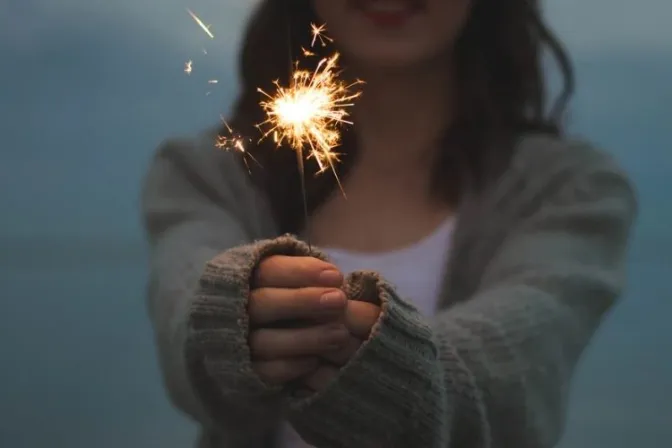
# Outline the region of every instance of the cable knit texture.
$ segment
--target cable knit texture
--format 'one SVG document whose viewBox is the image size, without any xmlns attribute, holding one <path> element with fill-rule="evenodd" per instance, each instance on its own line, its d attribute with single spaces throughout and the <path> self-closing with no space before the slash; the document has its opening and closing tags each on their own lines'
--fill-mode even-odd
<svg viewBox="0 0 672 448">
<path fill-rule="evenodd" d="M 144 194 L 144 215 L 152 250 L 149 306 L 166 387 L 174 403 L 203 426 L 199 447 L 273 447 L 275 427 L 287 417 L 304 439 L 316 447 L 537 448 L 553 447 L 562 436 L 572 371 L 601 320 L 623 288 L 626 244 L 636 212 L 636 200 L 627 178 L 609 157 L 581 142 L 565 142 L 540 135 L 522 138 L 508 170 L 489 190 L 465 197 L 461 207 L 439 309 L 432 319 L 424 318 L 375 272 L 359 272 L 348 276 L 344 288 L 350 300 L 374 300 L 383 310 L 369 338 L 324 390 L 306 398 L 297 398 L 287 389 L 267 386 L 252 370 L 249 351 L 247 306 L 250 279 L 260 260 L 274 254 L 325 256 L 290 235 L 278 236 L 265 200 L 254 191 L 234 155 L 213 150 L 211 136 L 195 141 L 171 141 L 161 148 L 149 172 Z"/>
</svg>

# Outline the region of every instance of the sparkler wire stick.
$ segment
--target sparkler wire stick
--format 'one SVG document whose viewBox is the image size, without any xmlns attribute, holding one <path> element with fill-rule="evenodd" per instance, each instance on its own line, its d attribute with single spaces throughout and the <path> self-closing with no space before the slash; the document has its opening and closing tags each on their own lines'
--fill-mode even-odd
<svg viewBox="0 0 672 448">
<path fill-rule="evenodd" d="M 303 148 L 299 148 L 294 152 L 296 153 L 298 172 L 300 179 L 300 185 L 303 207 L 304 223 L 303 228 L 309 249 L 309 252 L 312 252 L 312 247 L 310 235 L 308 228 L 308 221 L 309 217 L 307 199 L 304 158 Z M 288 80 L 291 84 L 294 74 L 294 61 L 292 47 L 293 42 L 292 35 L 292 19 L 291 4 L 293 0 L 285 0 L 286 11 L 288 48 L 289 64 Z"/>
</svg>

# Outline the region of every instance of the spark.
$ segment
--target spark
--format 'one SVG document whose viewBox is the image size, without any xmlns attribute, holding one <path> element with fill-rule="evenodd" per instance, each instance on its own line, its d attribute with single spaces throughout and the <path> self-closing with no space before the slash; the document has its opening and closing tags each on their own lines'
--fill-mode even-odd
<svg viewBox="0 0 672 448">
<path fill-rule="evenodd" d="M 332 150 L 339 145 L 341 136 L 339 130 L 340 125 L 353 124 L 346 119 L 349 115 L 347 109 L 362 92 L 352 90 L 360 81 L 349 84 L 339 79 L 338 53 L 320 60 L 314 72 L 295 68 L 289 87 L 283 87 L 276 81 L 277 92 L 272 96 L 261 89 L 257 90 L 267 98 L 259 103 L 266 114 L 267 120 L 257 125 L 262 132 L 262 139 L 271 135 L 279 146 L 285 141 L 301 156 L 305 148 L 308 152 L 308 157 L 316 160 L 320 173 L 330 168 L 336 174 L 334 165 L 338 160 L 338 155 Z"/>
<path fill-rule="evenodd" d="M 187 8 L 186 10 L 192 18 L 203 30 L 211 39 L 215 39 L 213 34 L 210 30 L 210 25 L 206 25 L 196 14 L 189 9 Z"/>
<path fill-rule="evenodd" d="M 217 140 L 215 146 L 220 149 L 230 150 L 237 151 L 243 153 L 247 153 L 246 145 L 249 139 L 241 136 L 233 131 L 226 121 L 222 120 L 228 132 L 228 136 L 220 135 L 217 136 Z"/>
<path fill-rule="evenodd" d="M 243 160 L 250 173 L 250 169 L 246 159 L 248 157 L 258 164 L 257 160 L 247 151 L 247 146 L 252 140 L 241 135 L 233 130 L 223 117 L 220 117 L 227 131 L 227 135 L 218 135 L 215 144 L 216 148 L 228 151 L 234 151 L 243 154 Z"/>
<path fill-rule="evenodd" d="M 326 31 L 326 24 L 321 24 L 323 25 L 318 26 L 314 24 L 311 24 L 311 33 L 313 37 L 311 44 L 313 48 L 318 40 L 323 48 L 327 45 L 327 42 L 333 42 L 333 40 L 324 34 Z"/>
<path fill-rule="evenodd" d="M 184 72 L 188 75 L 190 75 L 192 73 L 193 67 L 193 61 L 190 60 L 185 63 Z"/>
</svg>

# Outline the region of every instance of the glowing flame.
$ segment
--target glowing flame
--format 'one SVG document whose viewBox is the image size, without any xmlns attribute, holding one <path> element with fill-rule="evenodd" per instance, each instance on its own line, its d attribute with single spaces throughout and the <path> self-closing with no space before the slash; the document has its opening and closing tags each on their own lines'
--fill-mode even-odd
<svg viewBox="0 0 672 448">
<path fill-rule="evenodd" d="M 333 150 L 341 144 L 340 126 L 353 124 L 348 119 L 348 109 L 361 93 L 353 88 L 362 82 L 347 83 L 340 79 L 339 54 L 334 53 L 319 61 L 314 71 L 300 70 L 297 62 L 291 74 L 290 86 L 281 86 L 278 81 L 274 82 L 276 89 L 273 94 L 257 89 L 264 97 L 260 104 L 266 115 L 266 120 L 257 125 L 262 134 L 261 140 L 272 136 L 279 147 L 285 141 L 296 153 L 300 168 L 303 171 L 303 155 L 316 160 L 320 173 L 330 168 L 336 176 L 334 165 L 338 160 L 338 154 Z M 257 162 L 246 149 L 250 139 L 237 133 L 223 120 L 227 132 L 223 135 L 218 136 L 215 146 L 221 149 L 239 152 Z M 326 25 L 311 24 L 311 48 L 318 44 L 323 47 L 334 41 L 325 35 Z M 195 13 L 187 9 L 190 16 L 210 38 L 215 38 L 209 27 Z M 191 59 L 185 65 L 184 73 L 191 74 L 193 68 Z M 315 57 L 315 52 L 302 48 L 303 57 Z M 208 84 L 213 85 L 218 83 L 218 79 L 209 79 Z M 208 54 L 204 48 L 203 53 Z"/>
<path fill-rule="evenodd" d="M 361 93 L 352 89 L 362 81 L 349 84 L 339 79 L 338 52 L 319 61 L 314 72 L 297 69 L 293 72 L 290 87 L 284 87 L 275 82 L 277 89 L 274 95 L 258 89 L 266 98 L 259 104 L 266 113 L 267 119 L 257 126 L 263 131 L 262 139 L 272 135 L 275 142 L 279 145 L 286 141 L 301 156 L 304 150 L 308 150 L 308 155 L 317 161 L 320 173 L 330 168 L 335 173 L 334 163 L 338 161 L 338 155 L 332 150 L 340 144 L 341 136 L 339 126 L 352 123 L 346 119 L 349 115 L 347 110 Z M 321 36 L 323 28 L 313 26 L 313 35 Z"/>
</svg>

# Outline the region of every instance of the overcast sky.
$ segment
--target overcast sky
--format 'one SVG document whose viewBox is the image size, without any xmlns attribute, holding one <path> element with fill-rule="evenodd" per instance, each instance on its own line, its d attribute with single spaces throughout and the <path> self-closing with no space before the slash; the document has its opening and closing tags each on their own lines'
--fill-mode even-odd
<svg viewBox="0 0 672 448">
<path fill-rule="evenodd" d="M 0 4 L 0 12 L 7 8 L 8 14 L 0 13 L 0 35 L 5 34 L 16 45 L 39 45 L 41 39 L 54 28 L 99 25 L 118 26 L 126 31 L 143 32 L 150 36 L 164 40 L 172 45 L 183 45 L 198 44 L 203 38 L 194 28 L 185 15 L 185 7 L 191 7 L 210 24 L 220 43 L 230 48 L 234 47 L 246 14 L 255 2 L 250 0 L 51 0 L 8 0 Z M 672 15 L 672 2 L 668 0 L 558 0 L 547 3 L 547 14 L 554 26 L 574 52 L 625 50 L 670 50 L 672 46 L 672 29 L 669 25 L 669 20 Z"/>
</svg>

